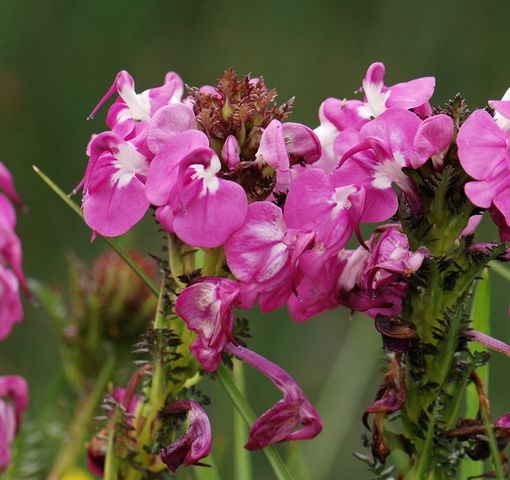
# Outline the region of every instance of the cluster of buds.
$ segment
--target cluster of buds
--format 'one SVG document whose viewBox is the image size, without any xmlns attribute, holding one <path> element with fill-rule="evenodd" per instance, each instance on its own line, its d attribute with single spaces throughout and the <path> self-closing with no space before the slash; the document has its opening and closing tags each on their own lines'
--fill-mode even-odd
<svg viewBox="0 0 510 480">
<path fill-rule="evenodd" d="M 433 110 L 429 102 L 434 92 L 435 78 L 426 77 L 390 86 L 384 84 L 385 68 L 380 62 L 370 65 L 362 82 L 362 100 L 325 99 L 319 110 L 320 126 L 314 130 L 302 124 L 286 122 L 293 101 L 277 106 L 276 91 L 267 88 L 262 78 L 238 77 L 229 69 L 215 85 L 192 88 L 185 95 L 184 82 L 173 71 L 167 74 L 163 85 L 136 94 L 134 79 L 122 70 L 91 116 L 112 96 L 118 95 L 106 114 L 109 130 L 93 136 L 86 150 L 89 160 L 82 183 L 84 217 L 94 233 L 113 237 L 127 232 L 153 208 L 159 225 L 192 256 L 198 248 L 204 251 L 201 271 L 171 272 L 179 288 L 172 290 L 172 309 L 195 336 L 189 348 L 205 372 L 215 372 L 225 356 L 235 356 L 264 373 L 283 393 L 283 398 L 253 424 L 246 448 L 255 449 L 286 440 L 313 438 L 322 430 L 320 417 L 293 378 L 280 368 L 240 344 L 235 335 L 235 311 L 258 306 L 265 313 L 286 306 L 295 322 L 306 321 L 320 312 L 343 306 L 374 318 L 388 350 L 396 353 L 376 403 L 366 411 L 377 416 L 374 437 L 383 448 L 385 415 L 405 409 L 406 391 L 421 388 L 417 372 L 424 378 L 441 339 L 435 320 L 448 324 L 453 307 L 465 303 L 465 294 L 488 262 L 505 254 L 497 245 L 486 246 L 482 261 L 474 262 L 472 236 L 483 211 L 489 211 L 504 241 L 510 238 L 509 156 L 510 99 L 491 102 L 493 110 L 477 110 L 470 115 L 459 98 L 444 109 Z M 190 429 L 180 440 L 161 450 L 161 460 L 174 472 L 180 464 L 196 463 L 210 452 L 210 429 L 202 407 L 175 394 L 165 412 L 189 411 Z M 434 405 L 431 394 L 414 410 L 405 410 L 409 426 Z M 424 283 L 433 291 L 441 289 L 432 313 L 412 302 L 426 302 Z M 361 225 L 392 221 L 376 228 L 368 240 L 362 238 Z M 457 333 L 465 342 L 480 339 L 462 323 Z M 426 385 L 439 396 L 442 386 L 433 374 Z M 345 247 L 354 235 L 361 245 L 353 251 Z M 410 450 L 415 463 L 421 445 L 418 439 Z"/>
</svg>

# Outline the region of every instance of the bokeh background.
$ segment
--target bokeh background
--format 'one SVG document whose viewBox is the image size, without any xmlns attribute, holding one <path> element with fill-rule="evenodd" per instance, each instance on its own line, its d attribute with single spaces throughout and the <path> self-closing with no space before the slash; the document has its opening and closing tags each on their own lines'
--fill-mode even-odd
<svg viewBox="0 0 510 480">
<path fill-rule="evenodd" d="M 139 91 L 160 83 L 166 71 L 176 70 L 190 86 L 213 83 L 226 67 L 233 67 L 239 72 L 264 76 L 268 84 L 278 88 L 281 100 L 296 96 L 293 120 L 316 126 L 319 103 L 328 96 L 349 97 L 359 86 L 367 66 L 376 59 L 386 62 L 388 84 L 432 74 L 438 77 L 434 103 L 439 105 L 460 91 L 474 107 L 501 96 L 510 84 L 508 1 L 453 0 L 420 2 L 405 0 L 317 0 L 199 1 L 147 0 L 140 2 L 121 0 L 0 0 L 0 157 L 12 171 L 29 211 L 19 217 L 19 232 L 24 244 L 26 275 L 65 289 L 65 252 L 71 250 L 84 259 L 91 259 L 106 247 L 100 242 L 90 243 L 90 233 L 35 175 L 30 166 L 37 164 L 69 192 L 85 169 L 85 147 L 91 134 L 103 129 L 104 112 L 89 123 L 85 118 L 120 69 L 126 69 L 135 77 Z M 292 324 L 283 311 L 262 318 L 252 314 L 253 347 L 290 371 L 317 405 L 326 423 L 322 436 L 303 446 L 282 449 L 282 454 L 289 455 L 300 478 L 313 480 L 370 478 L 364 466 L 351 453 L 361 448 L 361 414 L 376 392 L 379 379 L 380 341 L 368 318 L 351 318 L 346 311 L 336 311 L 300 325 Z M 20 373 L 29 379 L 32 391 L 31 414 L 35 417 L 60 363 L 52 328 L 44 314 L 26 302 L 26 319 L 0 347 L 0 373 Z M 203 387 L 215 402 L 210 408 L 216 437 L 214 452 L 224 479 L 232 479 L 232 409 L 222 390 L 212 382 Z M 510 410 L 509 359 L 494 358 L 491 387 L 496 415 Z M 493 278 L 493 327 L 495 335 L 510 341 L 508 284 Z M 253 372 L 248 372 L 248 395 L 259 413 L 277 398 L 268 383 Z M 149 221 L 122 240 L 127 244 L 151 253 L 158 249 L 156 230 Z M 254 457 L 257 480 L 274 478 L 260 453 Z"/>
</svg>

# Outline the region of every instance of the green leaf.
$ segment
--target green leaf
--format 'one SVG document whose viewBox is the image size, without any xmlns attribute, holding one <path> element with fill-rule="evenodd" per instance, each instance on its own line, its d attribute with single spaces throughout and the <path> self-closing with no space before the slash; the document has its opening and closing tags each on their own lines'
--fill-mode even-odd
<svg viewBox="0 0 510 480">
<path fill-rule="evenodd" d="M 235 383 L 229 370 L 221 363 L 217 371 L 217 376 L 219 381 L 230 397 L 234 405 L 247 424 L 251 425 L 256 419 L 255 414 L 244 395 L 241 394 Z M 268 460 L 278 480 L 292 480 L 291 475 L 281 457 L 275 447 L 272 445 L 263 449 L 263 452 Z"/>
</svg>

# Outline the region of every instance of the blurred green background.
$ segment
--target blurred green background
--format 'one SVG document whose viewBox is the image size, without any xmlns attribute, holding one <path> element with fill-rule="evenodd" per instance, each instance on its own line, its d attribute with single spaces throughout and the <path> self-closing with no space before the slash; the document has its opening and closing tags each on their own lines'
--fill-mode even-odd
<svg viewBox="0 0 510 480">
<path fill-rule="evenodd" d="M 438 79 L 434 103 L 439 105 L 460 91 L 472 105 L 483 105 L 487 99 L 499 98 L 510 84 L 510 64 L 508 60 L 510 4 L 507 0 L 484 2 L 477 0 L 428 1 L 390 0 L 322 1 L 260 0 L 256 2 L 147 0 L 140 2 L 121 0 L 0 0 L 0 157 L 13 172 L 19 190 L 30 210 L 19 218 L 19 234 L 23 238 L 26 275 L 61 287 L 65 286 L 65 252 L 71 249 L 81 257 L 89 260 L 105 248 L 101 242 L 90 243 L 90 231 L 37 179 L 30 166 L 36 163 L 68 191 L 79 181 L 85 167 L 85 147 L 91 134 L 103 129 L 104 112 L 91 122 L 84 120 L 120 69 L 126 69 L 135 77 L 139 91 L 160 83 L 167 70 L 176 70 L 189 85 L 211 84 L 230 65 L 240 73 L 263 75 L 270 86 L 278 87 L 281 100 L 297 96 L 292 120 L 316 126 L 319 103 L 328 96 L 349 97 L 358 88 L 367 66 L 376 59 L 386 62 L 388 84 L 432 74 Z M 336 311 L 302 325 L 293 325 L 282 311 L 253 321 L 253 347 L 293 373 L 325 418 L 325 430 L 319 438 L 301 447 L 301 462 L 295 469 L 309 473 L 308 479 L 368 479 L 366 469 L 351 453 L 361 447 L 361 414 L 376 392 L 381 375 L 378 369 L 380 341 L 368 318 L 350 318 L 345 311 Z M 26 301 L 26 319 L 0 347 L 0 373 L 17 373 L 28 377 L 32 388 L 31 409 L 35 416 L 47 386 L 58 369 L 59 357 L 48 319 Z M 231 407 L 222 390 L 213 384 L 203 387 L 215 400 L 210 410 L 215 434 L 215 453 L 224 479 L 231 479 Z M 496 415 L 510 409 L 508 378 L 510 360 L 495 356 L 492 369 L 492 393 Z M 509 321 L 507 315 L 508 287 L 494 277 L 493 331 L 497 336 L 510 341 Z M 249 396 L 259 413 L 277 398 L 263 378 L 249 371 Z M 126 244 L 150 252 L 158 252 L 156 229 L 149 221 L 125 238 Z M 273 478 L 261 454 L 255 453 L 256 480 Z"/>
</svg>

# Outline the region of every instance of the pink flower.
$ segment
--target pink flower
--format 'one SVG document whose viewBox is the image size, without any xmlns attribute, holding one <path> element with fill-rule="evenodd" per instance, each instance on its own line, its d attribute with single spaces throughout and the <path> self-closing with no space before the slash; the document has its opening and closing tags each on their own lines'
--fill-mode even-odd
<svg viewBox="0 0 510 480">
<path fill-rule="evenodd" d="M 160 450 L 160 455 L 161 459 L 174 474 L 181 465 L 200 465 L 199 461 L 210 454 L 212 439 L 210 422 L 203 408 L 196 402 L 189 400 L 181 400 L 173 403 L 168 409 L 168 413 L 188 412 L 188 428 L 185 434 L 174 442 L 169 446 Z"/>
<path fill-rule="evenodd" d="M 309 245 L 313 238 L 313 234 L 306 232 L 300 232 L 286 227 L 281 209 L 269 201 L 262 201 L 249 204 L 246 220 L 242 227 L 229 238 L 225 244 L 225 252 L 228 265 L 232 272 L 241 283 L 243 295 L 247 303 L 253 303 L 258 295 L 261 311 L 271 311 L 284 305 L 287 301 L 292 292 L 293 286 L 297 284 L 299 275 L 297 268 L 298 262 L 302 253 Z"/>
<path fill-rule="evenodd" d="M 246 348 L 229 343 L 225 346 L 225 351 L 233 355 L 252 366 L 268 377 L 279 390 L 283 392 L 283 398 L 258 418 L 250 428 L 249 439 L 245 447 L 249 450 L 260 449 L 272 444 L 287 441 L 313 438 L 321 432 L 323 425 L 319 415 L 305 396 L 302 390 L 293 378 L 281 368 L 268 360 Z"/>
<path fill-rule="evenodd" d="M 365 190 L 356 184 L 356 178 L 348 183 L 335 173 L 328 175 L 320 169 L 311 168 L 304 171 L 291 185 L 286 201 L 284 211 L 285 222 L 288 227 L 302 231 L 312 231 L 315 235 L 315 246 L 313 251 L 309 252 L 305 255 L 314 257 L 326 255 L 326 257 L 336 254 L 347 242 L 351 236 L 352 232 L 358 229 L 365 213 Z M 313 264 L 315 260 L 306 261 Z"/>
<path fill-rule="evenodd" d="M 82 182 L 84 191 L 82 206 L 86 223 L 96 232 L 107 237 L 117 236 L 126 232 L 138 222 L 143 217 L 149 206 L 145 193 L 145 180 L 149 164 L 148 159 L 139 149 L 138 138 L 127 141 L 114 132 L 104 132 L 93 137 L 88 148 L 89 160 L 84 178 Z"/>
<path fill-rule="evenodd" d="M 126 137 L 132 133 L 137 123 L 143 121 L 148 121 L 155 112 L 161 108 L 172 103 L 180 102 L 183 92 L 183 83 L 180 77 L 176 73 L 172 72 L 167 73 L 163 85 L 159 87 L 150 89 L 138 94 L 136 93 L 134 80 L 129 73 L 125 71 L 121 71 L 117 75 L 112 85 L 88 117 L 93 118 L 98 111 L 108 100 L 112 96 L 117 92 L 119 96 L 109 110 L 107 117 L 107 124 L 113 131 L 122 137 Z"/>
<path fill-rule="evenodd" d="M 234 321 L 233 307 L 239 302 L 240 287 L 237 282 L 225 278 L 205 277 L 198 282 L 184 289 L 178 296 L 175 308 L 176 312 L 185 322 L 189 329 L 197 333 L 197 337 L 191 345 L 190 349 L 205 370 L 211 372 L 215 371 L 221 361 L 221 354 L 228 340 L 232 338 L 232 332 Z"/>
<path fill-rule="evenodd" d="M 247 208 L 247 198 L 243 189 L 238 183 L 220 178 L 221 162 L 209 145 L 208 139 L 201 131 L 189 130 L 170 138 L 161 150 L 154 158 L 149 168 L 147 178 L 147 197 L 151 203 L 159 207 L 156 212 L 157 220 L 169 231 L 174 233 L 185 242 L 195 246 L 212 248 L 223 244 L 233 232 L 241 226 L 246 216 Z"/>
<path fill-rule="evenodd" d="M 502 221 L 501 226 L 510 226 L 510 136 L 508 131 L 503 129 L 498 122 L 484 110 L 476 110 L 468 118 L 460 128 L 457 139 L 459 159 L 463 168 L 474 180 L 466 184 L 465 189 L 466 194 L 473 204 L 482 208 L 492 207 L 497 219 Z M 503 114 L 510 116 L 510 112 L 503 108 L 508 102 L 494 102 Z M 502 114 L 501 118 L 507 118 Z"/>
<path fill-rule="evenodd" d="M 6 470 L 11 460 L 11 447 L 21 423 L 22 415 L 28 404 L 28 387 L 26 381 L 21 377 L 13 375 L 9 376 L 0 377 L 0 473 Z"/>
<path fill-rule="evenodd" d="M 0 341 L 8 337 L 14 325 L 23 319 L 23 310 L 19 293 L 19 283 L 17 278 L 13 272 L 4 266 L 0 264 L 0 290 L 1 294 L 0 303 Z"/>
<path fill-rule="evenodd" d="M 22 207 L 23 202 L 19 196 L 15 188 L 13 179 L 11 174 L 5 165 L 0 161 L 0 188 L 9 198 L 13 202 Z"/>
<path fill-rule="evenodd" d="M 21 243 L 19 237 L 15 234 L 16 218 L 16 214 L 14 209 L 9 201 L 4 195 L 0 194 L 0 264 L 11 268 L 14 272 L 18 280 L 24 289 L 28 292 L 28 289 L 22 267 L 22 256 Z"/>
<path fill-rule="evenodd" d="M 372 64 L 368 69 L 362 83 L 362 87 L 365 94 L 365 104 L 358 109 L 359 115 L 363 118 L 379 117 L 387 108 L 396 107 L 406 109 L 410 109 L 419 107 L 427 102 L 433 94 L 435 86 L 435 77 L 425 77 L 388 87 L 384 86 L 385 67 L 383 63 L 378 62 Z"/>
<path fill-rule="evenodd" d="M 348 255 L 347 262 L 338 279 L 337 289 L 337 298 L 339 302 L 355 311 L 363 311 L 369 316 L 374 317 L 378 315 L 393 316 L 399 316 L 402 305 L 402 298 L 407 294 L 407 285 L 404 280 L 419 269 L 427 253 L 421 249 L 415 252 L 410 251 L 407 237 L 395 225 L 388 225 L 381 231 L 375 232 L 367 242 L 371 251 L 367 251 L 361 247 Z"/>
<path fill-rule="evenodd" d="M 321 145 L 319 140 L 313 131 L 309 128 L 301 124 L 289 122 L 283 124 L 277 120 L 272 120 L 262 134 L 258 150 L 255 156 L 255 162 L 262 167 L 267 164 L 275 169 L 277 176 L 277 185 L 276 189 L 280 191 L 285 191 L 288 187 L 291 178 L 290 171 L 290 154 L 303 159 L 307 163 L 312 163 L 318 160 L 321 155 Z"/>
</svg>

